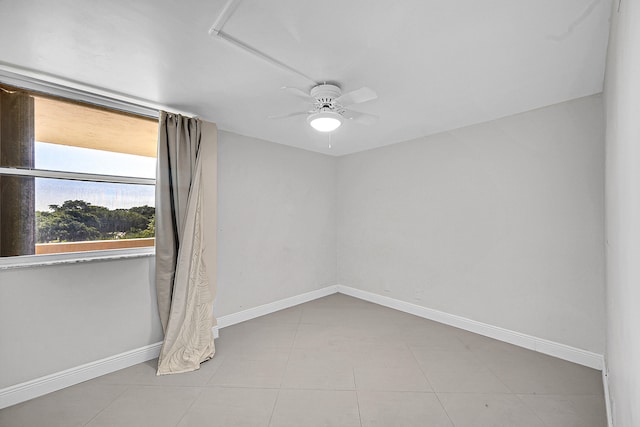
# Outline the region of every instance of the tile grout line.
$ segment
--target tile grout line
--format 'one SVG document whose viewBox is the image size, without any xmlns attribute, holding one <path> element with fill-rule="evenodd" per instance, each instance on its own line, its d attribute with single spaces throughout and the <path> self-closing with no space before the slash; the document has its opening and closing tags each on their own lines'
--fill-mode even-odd
<svg viewBox="0 0 640 427">
<path fill-rule="evenodd" d="M 280 382 L 271 412 L 268 423 L 268 426 L 271 426 L 276 407 L 279 399 L 280 392 L 282 389 L 283 382 L 285 377 L 290 359 L 301 322 L 304 309 L 301 307 L 299 316 L 298 321 L 296 324 L 296 328 L 289 350 Z"/>
<path fill-rule="evenodd" d="M 225 358 L 224 353 L 221 357 L 218 353 L 218 359 L 221 359 L 219 364 L 215 368 L 214 370 L 204 383 L 204 387 L 210 386 L 210 383 L 213 378 L 217 373 L 224 362 Z M 205 361 L 210 363 L 213 362 L 217 352 L 215 349 L 215 341 L 214 344 L 214 354 L 212 358 Z"/>
<path fill-rule="evenodd" d="M 515 394 L 516 392 L 507 384 L 503 381 L 500 377 L 484 360 L 480 359 L 477 354 L 472 348 L 468 347 L 470 352 L 476 357 L 489 372 L 497 378 L 499 382 L 505 386 L 510 392 L 510 394 Z M 465 344 L 466 347 L 466 343 L 462 343 Z"/>
<path fill-rule="evenodd" d="M 120 393 L 103 408 L 98 411 L 94 416 L 90 418 L 87 422 L 83 424 L 83 426 L 87 426 L 103 412 L 112 405 L 115 401 L 121 397 L 134 386 L 132 385 L 126 385 L 123 391 Z"/>
<path fill-rule="evenodd" d="M 204 390 L 204 387 L 200 387 L 200 390 L 198 394 L 191 403 L 188 407 L 175 425 L 175 427 L 178 427 L 182 421 L 187 415 L 196 402 L 200 397 Z"/>
<path fill-rule="evenodd" d="M 274 401 L 274 403 L 270 414 L 267 426 L 271 426 L 274 413 L 278 402 L 280 391 L 280 389 L 278 389 L 276 394 L 276 398 Z"/>
<path fill-rule="evenodd" d="M 433 387 L 416 356 L 414 352 L 411 348 L 412 347 L 405 342 L 404 341 L 404 345 L 408 348 L 423 376 L 427 382 L 441 407 L 444 412 L 449 420 L 451 424 L 451 426 L 455 427 L 455 424 L 452 419 L 442 402 L 438 394 Z"/>
<path fill-rule="evenodd" d="M 550 427 L 538 414 L 535 410 L 528 405 L 526 403 L 518 394 L 514 393 L 513 395 L 515 396 L 518 401 L 520 401 L 523 406 L 528 409 L 534 414 L 537 419 L 539 419 L 542 424 L 547 427 Z"/>
<path fill-rule="evenodd" d="M 515 391 L 504 382 L 497 373 L 493 371 L 487 363 L 479 357 L 475 351 L 470 347 L 468 347 L 466 343 L 458 337 L 456 337 L 468 350 L 482 365 L 488 371 L 498 380 L 500 384 L 504 385 L 506 389 L 510 391 L 510 393 L 504 393 L 507 394 L 515 394 Z"/>
<path fill-rule="evenodd" d="M 362 419 L 359 401 L 359 395 L 356 380 L 355 371 L 355 367 L 352 366 L 352 372 L 354 380 L 354 390 L 356 394 L 356 400 L 358 412 L 360 427 L 362 427 Z"/>
<path fill-rule="evenodd" d="M 515 392 L 515 391 L 502 381 L 498 375 L 489 367 L 485 361 L 479 358 L 475 351 L 469 347 L 467 347 L 466 343 L 456 336 L 456 339 L 462 343 L 474 357 L 475 359 L 479 361 L 484 368 L 488 370 L 491 374 L 495 376 L 498 381 L 503 385 L 504 385 L 506 389 L 510 391 L 509 393 L 498 393 L 500 394 L 516 396 L 517 399 L 528 409 L 533 412 L 535 416 L 543 425 L 548 427 L 547 423 L 539 417 L 537 413 L 526 404 Z M 440 392 L 437 393 L 434 391 L 438 400 L 448 416 L 449 415 L 441 401 L 439 396 Z M 441 394 L 460 394 L 460 392 L 441 392 Z M 467 394 L 487 394 L 485 393 L 478 393 L 470 392 Z M 415 355 L 411 349 L 410 350 L 415 358 Z M 449 418 L 452 423 L 453 422 L 450 417 Z M 490 393 L 493 394 L 499 394 L 497 393 Z"/>
<path fill-rule="evenodd" d="M 405 342 L 403 342 L 403 343 L 409 351 L 417 365 L 430 388 L 431 388 L 431 392 L 436 393 L 435 388 L 434 390 L 433 386 L 428 377 L 422 368 L 422 367 L 410 345 L 409 345 Z"/>
</svg>

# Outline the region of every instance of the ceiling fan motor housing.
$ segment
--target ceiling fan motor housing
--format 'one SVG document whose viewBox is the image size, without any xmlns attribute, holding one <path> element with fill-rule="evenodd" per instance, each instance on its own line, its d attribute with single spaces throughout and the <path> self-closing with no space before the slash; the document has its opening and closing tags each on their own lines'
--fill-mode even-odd
<svg viewBox="0 0 640 427">
<path fill-rule="evenodd" d="M 339 87 L 335 85 L 327 84 L 323 84 L 315 86 L 311 89 L 310 94 L 316 101 L 322 107 L 333 107 L 333 101 L 341 96 L 341 91 Z"/>
</svg>

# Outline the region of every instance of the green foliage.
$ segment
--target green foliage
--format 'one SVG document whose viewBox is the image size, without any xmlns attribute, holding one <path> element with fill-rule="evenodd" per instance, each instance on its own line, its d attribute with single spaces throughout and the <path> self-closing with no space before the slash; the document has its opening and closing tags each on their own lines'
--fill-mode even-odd
<svg viewBox="0 0 640 427">
<path fill-rule="evenodd" d="M 155 208 L 147 205 L 128 209 L 117 209 L 111 210 L 105 207 L 92 205 L 82 200 L 69 200 L 60 205 L 49 205 L 49 211 L 36 211 L 37 243 L 64 242 L 112 239 L 146 238 L 155 236 Z"/>
<path fill-rule="evenodd" d="M 155 237 L 155 214 L 153 214 L 150 221 L 149 221 L 146 229 L 141 231 L 135 235 L 136 236 L 131 238 L 151 238 Z"/>
</svg>

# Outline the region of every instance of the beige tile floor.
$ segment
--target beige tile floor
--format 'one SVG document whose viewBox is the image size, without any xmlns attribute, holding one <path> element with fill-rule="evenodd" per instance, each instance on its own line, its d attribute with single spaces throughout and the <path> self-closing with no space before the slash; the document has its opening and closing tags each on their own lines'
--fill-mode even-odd
<svg viewBox="0 0 640 427">
<path fill-rule="evenodd" d="M 359 426 L 411 426 L 606 427 L 606 419 L 600 372 L 507 344 L 342 295 L 336 294 L 221 330 L 216 356 L 195 373 L 155 377 L 155 359 L 0 411 L 0 426 L 181 426 Z"/>
</svg>

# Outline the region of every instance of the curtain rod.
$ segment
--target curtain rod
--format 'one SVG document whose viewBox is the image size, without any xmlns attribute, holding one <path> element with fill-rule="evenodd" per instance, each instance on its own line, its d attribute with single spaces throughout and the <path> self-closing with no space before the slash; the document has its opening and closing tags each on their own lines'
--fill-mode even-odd
<svg viewBox="0 0 640 427">
<path fill-rule="evenodd" d="M 45 73 L 14 66 L 0 62 L 0 82 L 24 89 L 62 97 L 77 101 L 81 101 L 122 111 L 156 119 L 160 117 L 160 111 L 192 117 L 198 117 L 194 113 L 177 110 L 170 107 L 147 100 L 104 89 L 94 86 L 62 78 Z"/>
</svg>

